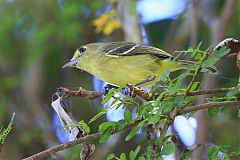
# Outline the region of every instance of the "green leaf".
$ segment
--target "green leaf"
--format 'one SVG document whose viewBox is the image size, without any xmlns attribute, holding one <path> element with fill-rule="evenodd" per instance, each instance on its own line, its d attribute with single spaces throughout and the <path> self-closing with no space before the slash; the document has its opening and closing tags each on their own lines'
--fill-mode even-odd
<svg viewBox="0 0 240 160">
<path fill-rule="evenodd" d="M 178 108 L 182 106 L 184 101 L 184 96 L 182 95 L 177 96 L 175 97 L 174 102 L 175 106 L 179 107 Z"/>
<path fill-rule="evenodd" d="M 121 153 L 120 158 L 120 160 L 126 160 L 127 159 L 125 153 Z"/>
<path fill-rule="evenodd" d="M 218 107 L 211 107 L 213 108 L 208 108 L 208 115 L 211 117 L 217 116 L 215 115 L 219 112 L 220 108 Z"/>
<path fill-rule="evenodd" d="M 108 155 L 106 159 L 107 160 L 111 160 L 115 157 L 114 153 L 112 153 Z"/>
<path fill-rule="evenodd" d="M 184 156 L 184 160 L 186 159 L 187 160 L 191 157 L 193 151 L 189 150 L 185 150 L 183 156 Z"/>
<path fill-rule="evenodd" d="M 195 59 L 195 60 L 199 60 L 202 56 L 201 57 L 201 53 L 199 53 L 200 46 L 202 45 L 202 40 L 198 45 L 196 49 L 192 50 L 190 50 L 191 54 L 191 57 Z"/>
<path fill-rule="evenodd" d="M 169 77 L 170 71 L 168 69 L 161 77 L 160 81 L 163 82 L 167 81 L 168 77 Z"/>
<path fill-rule="evenodd" d="M 202 63 L 202 66 L 206 68 L 208 67 L 212 67 L 220 58 L 228 54 L 230 50 L 229 48 L 223 47 L 224 48 L 220 48 L 217 52 L 214 52 L 214 53 L 210 55 L 208 59 Z"/>
<path fill-rule="evenodd" d="M 165 94 L 165 92 L 162 92 L 156 99 L 154 103 L 154 107 L 159 107 L 159 105 L 162 99 Z"/>
<path fill-rule="evenodd" d="M 188 71 L 189 72 L 186 72 L 180 75 L 177 79 L 176 83 L 172 85 L 170 85 L 168 89 L 169 89 L 169 95 L 173 95 L 177 92 L 180 87 L 183 80 L 185 78 L 190 75 L 192 74 Z"/>
<path fill-rule="evenodd" d="M 102 115 L 106 114 L 106 111 L 108 110 L 105 110 L 100 112 L 92 118 L 88 123 L 89 124 L 95 121 L 101 117 Z"/>
<path fill-rule="evenodd" d="M 222 160 L 229 160 L 231 159 L 227 156 L 224 156 L 224 159 Z"/>
<path fill-rule="evenodd" d="M 116 125 L 117 130 L 121 130 L 125 128 L 126 124 L 127 124 L 125 120 L 119 120 Z"/>
<path fill-rule="evenodd" d="M 208 155 L 211 160 L 218 160 L 218 156 L 217 155 L 219 150 L 218 146 L 211 146 L 213 147 L 209 147 L 207 150 Z"/>
<path fill-rule="evenodd" d="M 81 120 L 81 121 L 75 123 L 76 126 L 81 126 L 85 133 L 89 133 L 90 132 L 90 128 L 89 127 L 84 121 L 85 120 Z"/>
<path fill-rule="evenodd" d="M 161 112 L 167 113 L 171 111 L 172 111 L 175 106 L 174 107 L 174 102 L 172 101 L 163 101 L 161 105 L 162 112 L 161 110 Z"/>
<path fill-rule="evenodd" d="M 147 158 L 149 160 L 150 160 L 152 155 L 151 151 L 151 147 L 149 145 L 146 150 Z"/>
<path fill-rule="evenodd" d="M 129 154 L 129 159 L 131 160 L 135 160 L 135 155 L 134 151 L 131 151 Z"/>
<path fill-rule="evenodd" d="M 154 124 L 160 121 L 160 116 L 156 114 L 152 115 L 148 118 L 148 124 Z"/>
<path fill-rule="evenodd" d="M 225 153 L 229 151 L 230 145 L 219 145 L 219 149 L 221 152 L 225 152 Z"/>
<path fill-rule="evenodd" d="M 191 87 L 189 91 L 193 91 L 199 86 L 197 85 L 201 82 L 194 82 Z"/>
<path fill-rule="evenodd" d="M 240 90 L 240 86 L 235 86 L 237 87 L 233 87 L 235 88 L 233 89 L 226 94 L 227 97 L 232 97 L 237 95 L 237 94 Z"/>
<path fill-rule="evenodd" d="M 137 159 L 140 160 L 145 160 L 145 157 L 143 156 L 141 156 Z"/>
<path fill-rule="evenodd" d="M 111 103 L 110 107 L 111 106 L 112 106 L 118 102 L 119 102 L 119 99 L 117 98 L 115 98 Z"/>
<path fill-rule="evenodd" d="M 112 122 L 108 121 L 110 122 L 104 122 L 99 125 L 99 130 L 98 128 L 99 132 L 103 132 L 110 127 L 115 128 L 117 124 L 117 122 Z"/>
<path fill-rule="evenodd" d="M 170 87 L 169 90 L 169 95 L 174 95 L 180 87 L 182 82 L 182 79 L 179 78 L 175 84 L 168 86 Z"/>
<path fill-rule="evenodd" d="M 147 120 L 148 119 L 146 119 L 142 121 L 136 126 L 132 129 L 125 139 L 125 141 L 129 141 L 135 134 L 145 123 Z"/>
<path fill-rule="evenodd" d="M 131 122 L 132 116 L 131 112 L 127 109 L 126 108 L 124 115 L 124 119 L 125 119 L 127 123 Z"/>
<path fill-rule="evenodd" d="M 135 150 L 134 153 L 135 153 L 135 157 L 137 157 L 137 155 L 139 152 L 141 148 L 140 144 Z"/>
<path fill-rule="evenodd" d="M 12 127 L 14 123 L 15 116 L 15 112 L 14 112 L 8 125 L 6 129 L 3 129 L 1 126 L 0 131 L 0 144 L 3 144 L 7 136 L 10 132 L 12 129 Z"/>
<path fill-rule="evenodd" d="M 175 152 L 175 145 L 172 143 L 167 143 L 164 147 L 162 153 L 164 155 L 169 155 Z"/>
<path fill-rule="evenodd" d="M 111 99 L 114 94 L 114 92 L 111 88 L 111 91 L 110 89 L 108 93 L 101 102 L 101 104 L 105 104 Z"/>
<path fill-rule="evenodd" d="M 238 110 L 238 118 L 240 118 L 240 110 Z"/>
<path fill-rule="evenodd" d="M 100 138 L 99 143 L 102 143 L 108 140 L 110 137 L 112 133 L 113 127 L 108 127 L 102 134 Z"/>
</svg>

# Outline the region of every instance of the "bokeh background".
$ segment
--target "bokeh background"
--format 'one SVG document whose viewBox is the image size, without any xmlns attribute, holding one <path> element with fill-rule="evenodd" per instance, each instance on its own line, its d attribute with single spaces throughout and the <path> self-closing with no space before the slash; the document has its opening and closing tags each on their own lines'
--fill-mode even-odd
<svg viewBox="0 0 240 160">
<path fill-rule="evenodd" d="M 19 159 L 26 157 L 62 142 L 55 130 L 54 113 L 51 105 L 52 94 L 56 92 L 56 88 L 61 86 L 74 88 L 81 87 L 92 90 L 96 84 L 91 75 L 76 69 L 61 69 L 62 65 L 68 61 L 77 47 L 87 43 L 99 41 L 103 42 L 112 41 L 132 41 L 152 45 L 163 49 L 172 54 L 176 50 L 186 50 L 190 47 L 194 48 L 202 41 L 202 50 L 207 49 L 229 36 L 240 40 L 240 1 L 236 0 L 97 0 L 43 0 L 39 1 L 21 0 L 0 0 L 0 125 L 7 125 L 14 111 L 16 115 L 14 128 L 7 138 L 0 154 L 0 159 L 6 160 Z M 224 109 L 214 117 L 209 117 L 206 111 L 201 111 L 194 115 L 198 122 L 197 143 L 222 144 L 230 144 L 232 148 L 238 147 L 240 143 L 240 121 L 237 117 L 237 109 Z M 143 132 L 129 142 L 124 142 L 124 133 L 116 135 L 105 144 L 97 144 L 96 151 L 91 159 L 105 159 L 106 155 L 112 152 L 118 154 L 122 152 L 128 152 L 135 148 L 137 144 L 145 144 Z M 204 87 L 210 88 L 235 86 L 238 81 L 238 71 L 236 67 L 234 58 L 219 63 L 220 76 L 204 76 Z M 74 98 L 68 103 L 71 103 L 73 116 L 79 120 L 83 119 L 87 122 L 102 109 L 99 100 L 90 101 L 79 98 Z M 60 159 L 79 159 L 79 145 L 70 149 L 60 152 L 54 156 Z M 98 129 L 100 121 L 90 125 L 92 134 Z M 197 159 L 203 156 L 205 150 L 201 149 L 193 155 Z M 202 102 L 203 98 L 195 101 Z M 103 116 L 102 121 L 107 119 Z M 115 113 L 114 117 L 119 115 Z"/>
</svg>

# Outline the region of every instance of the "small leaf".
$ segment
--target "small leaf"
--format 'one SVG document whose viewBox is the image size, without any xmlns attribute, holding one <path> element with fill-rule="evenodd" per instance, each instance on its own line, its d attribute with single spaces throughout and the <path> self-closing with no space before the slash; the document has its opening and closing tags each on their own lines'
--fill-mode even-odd
<svg viewBox="0 0 240 160">
<path fill-rule="evenodd" d="M 178 95 L 180 96 L 176 96 L 174 100 L 174 103 L 178 108 L 182 106 L 184 101 L 184 96 L 182 95 Z"/>
<path fill-rule="evenodd" d="M 119 99 L 117 98 L 115 98 L 111 103 L 110 107 L 111 106 L 112 106 L 118 102 L 119 102 Z"/>
<path fill-rule="evenodd" d="M 150 146 L 148 146 L 146 150 L 147 158 L 148 160 L 151 159 L 152 154 Z"/>
<path fill-rule="evenodd" d="M 159 105 L 161 101 L 162 100 L 164 95 L 165 95 L 165 92 L 162 92 L 156 99 L 154 103 L 154 107 L 159 107 Z"/>
<path fill-rule="evenodd" d="M 135 160 L 135 155 L 134 151 L 131 151 L 129 154 L 129 159 L 131 160 Z"/>
<path fill-rule="evenodd" d="M 182 83 L 182 79 L 179 78 L 175 84 L 168 86 L 170 87 L 169 90 L 169 95 L 174 95 L 180 87 L 181 83 Z"/>
<path fill-rule="evenodd" d="M 140 160 L 145 160 L 145 157 L 143 156 L 141 156 L 137 159 Z"/>
<path fill-rule="evenodd" d="M 115 157 L 114 153 L 112 153 L 108 155 L 106 159 L 107 160 L 111 160 Z"/>
<path fill-rule="evenodd" d="M 209 147 L 207 150 L 208 155 L 210 159 L 214 160 L 218 160 L 218 156 L 217 155 L 219 150 L 218 146 L 211 146 L 213 147 Z"/>
<path fill-rule="evenodd" d="M 126 160 L 126 156 L 125 153 L 121 153 L 120 158 L 120 160 Z"/>
<path fill-rule="evenodd" d="M 137 155 L 139 152 L 141 148 L 140 144 L 135 150 L 134 153 L 135 153 L 135 157 L 137 157 Z"/>
<path fill-rule="evenodd" d="M 215 115 L 219 112 L 220 108 L 218 107 L 214 107 L 212 108 L 208 108 L 208 115 L 211 117 L 217 116 Z"/>
<path fill-rule="evenodd" d="M 126 124 L 127 124 L 125 120 L 119 120 L 116 125 L 117 130 L 119 130 L 119 131 L 125 128 Z"/>
<path fill-rule="evenodd" d="M 229 160 L 231 159 L 227 156 L 224 156 L 224 159 L 222 160 Z"/>
<path fill-rule="evenodd" d="M 162 112 L 167 113 L 171 111 L 172 111 L 175 106 L 174 107 L 174 102 L 172 101 L 163 101 L 161 106 Z"/>
<path fill-rule="evenodd" d="M 131 120 L 132 118 L 132 116 L 131 112 L 127 109 L 126 109 L 124 114 L 124 118 L 128 124 Z"/>
<path fill-rule="evenodd" d="M 170 85 L 168 89 L 169 89 L 169 95 L 174 95 L 180 87 L 183 80 L 185 78 L 190 75 L 192 74 L 188 71 L 189 72 L 186 72 L 180 75 L 177 79 L 176 83 L 172 85 Z"/>
<path fill-rule="evenodd" d="M 90 132 L 90 128 L 89 127 L 84 121 L 85 120 L 82 120 L 74 124 L 77 126 L 81 126 L 84 131 L 84 132 L 89 133 Z"/>
<path fill-rule="evenodd" d="M 170 71 L 168 69 L 161 77 L 160 81 L 163 82 L 167 81 L 168 77 L 169 77 Z"/>
<path fill-rule="evenodd" d="M 132 129 L 125 139 L 125 141 L 129 141 L 135 134 L 145 123 L 147 120 L 148 119 L 146 119 L 142 121 L 136 126 Z"/>
<path fill-rule="evenodd" d="M 160 121 L 160 116 L 156 114 L 152 115 L 148 118 L 148 124 L 154 124 Z"/>
<path fill-rule="evenodd" d="M 110 137 L 112 133 L 113 127 L 110 127 L 106 129 L 102 134 L 100 138 L 99 143 L 102 143 L 108 140 Z"/>
<path fill-rule="evenodd" d="M 219 145 L 219 149 L 221 152 L 225 152 L 225 153 L 229 151 L 230 146 L 228 145 Z"/>
<path fill-rule="evenodd" d="M 233 87 L 235 88 L 233 89 L 226 94 L 227 97 L 232 97 L 236 95 L 237 95 L 237 94 L 240 90 L 240 86 L 235 86 L 237 87 Z"/>
<path fill-rule="evenodd" d="M 111 90 L 110 89 L 108 93 L 101 102 L 101 104 L 106 104 L 112 97 L 114 93 L 112 89 Z"/>
<path fill-rule="evenodd" d="M 137 126 L 135 126 L 130 132 L 125 139 L 125 141 L 129 141 L 141 127 Z"/>
<path fill-rule="evenodd" d="M 108 128 L 110 127 L 115 128 L 117 124 L 116 122 L 112 122 L 108 121 L 110 122 L 104 122 L 99 125 L 99 132 L 103 132 Z"/>
<path fill-rule="evenodd" d="M 108 110 L 105 110 L 100 112 L 92 118 L 88 123 L 89 124 L 95 121 L 101 117 L 102 115 L 106 114 L 106 111 Z"/>
<path fill-rule="evenodd" d="M 228 54 L 231 49 L 224 47 L 222 48 L 221 48 L 216 52 L 215 52 L 209 56 L 209 58 L 205 61 L 203 62 L 202 66 L 206 68 L 208 67 L 212 67 L 220 58 Z"/>
<path fill-rule="evenodd" d="M 191 51 L 191 57 L 195 59 L 195 60 L 199 60 L 201 58 L 201 54 L 199 52 L 200 47 L 202 44 L 202 40 L 198 45 L 196 49 L 193 50 L 189 50 L 190 53 Z"/>
<path fill-rule="evenodd" d="M 240 118 L 240 110 L 238 110 L 238 118 Z"/>
<path fill-rule="evenodd" d="M 201 82 L 194 82 L 191 87 L 189 91 L 193 91 L 199 86 L 197 85 Z"/>
<path fill-rule="evenodd" d="M 164 155 L 169 155 L 175 152 L 175 145 L 172 143 L 167 143 L 164 147 L 162 153 Z"/>
</svg>

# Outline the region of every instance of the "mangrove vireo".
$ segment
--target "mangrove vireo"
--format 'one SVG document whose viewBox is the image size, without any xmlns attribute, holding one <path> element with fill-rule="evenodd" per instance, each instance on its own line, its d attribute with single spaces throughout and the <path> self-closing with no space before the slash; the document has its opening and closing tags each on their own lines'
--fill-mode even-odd
<svg viewBox="0 0 240 160">
<path fill-rule="evenodd" d="M 84 45 L 79 47 L 75 52 L 71 60 L 62 67 L 75 67 L 85 71 L 111 84 L 118 86 L 125 86 L 127 83 L 134 84 L 144 81 L 150 78 L 151 80 L 146 83 L 142 83 L 141 86 L 147 86 L 151 85 L 160 80 L 162 75 L 168 70 L 170 71 L 174 71 L 182 69 L 195 69 L 195 63 L 190 61 L 174 60 L 173 56 L 158 48 L 135 43 L 131 42 L 111 42 L 107 43 L 93 43 Z M 211 68 L 210 71 L 215 72 L 215 69 Z"/>
</svg>

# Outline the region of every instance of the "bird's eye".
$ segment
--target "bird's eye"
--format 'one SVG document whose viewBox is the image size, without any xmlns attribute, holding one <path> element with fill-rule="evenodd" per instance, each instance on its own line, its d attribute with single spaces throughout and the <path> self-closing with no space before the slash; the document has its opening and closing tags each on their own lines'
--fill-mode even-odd
<svg viewBox="0 0 240 160">
<path fill-rule="evenodd" d="M 80 53 L 82 53 L 86 51 L 86 48 L 82 47 L 80 48 L 79 49 Z"/>
</svg>

